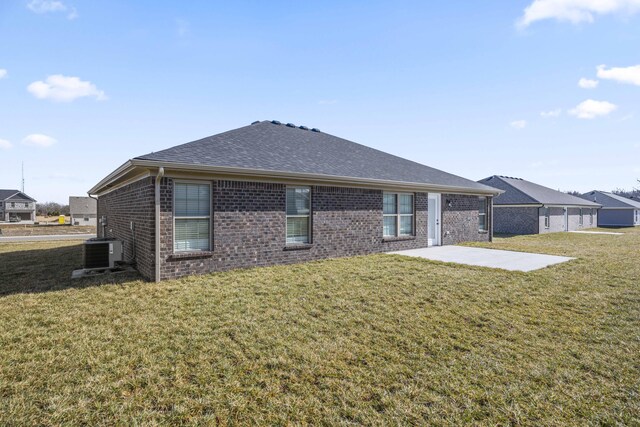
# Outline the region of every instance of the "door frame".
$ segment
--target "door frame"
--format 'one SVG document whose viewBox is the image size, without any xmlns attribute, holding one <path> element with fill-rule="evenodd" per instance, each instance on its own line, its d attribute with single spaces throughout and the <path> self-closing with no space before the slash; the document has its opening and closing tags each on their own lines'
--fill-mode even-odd
<svg viewBox="0 0 640 427">
<path fill-rule="evenodd" d="M 435 202 L 435 228 L 434 233 L 435 239 L 430 239 L 430 230 L 431 222 L 429 218 L 432 214 L 431 210 L 427 209 L 428 218 L 427 223 L 427 234 L 428 246 L 438 246 L 442 245 L 442 219 L 441 221 L 442 213 L 442 193 L 428 193 L 428 202 L 433 199 Z"/>
</svg>

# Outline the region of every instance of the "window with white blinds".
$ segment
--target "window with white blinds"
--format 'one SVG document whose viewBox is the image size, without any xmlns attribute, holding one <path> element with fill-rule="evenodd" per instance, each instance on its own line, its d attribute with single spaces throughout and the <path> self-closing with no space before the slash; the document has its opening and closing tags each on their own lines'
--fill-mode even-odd
<svg viewBox="0 0 640 427">
<path fill-rule="evenodd" d="M 478 197 L 479 203 L 478 219 L 479 227 L 479 231 L 488 231 L 489 226 L 488 223 L 488 197 Z"/>
<path fill-rule="evenodd" d="M 414 234 L 414 198 L 413 194 L 395 193 L 384 193 L 383 198 L 383 237 L 410 236 Z"/>
<path fill-rule="evenodd" d="M 198 183 L 176 182 L 174 186 L 174 251 L 205 251 L 210 249 L 210 212 L 211 208 L 210 193 L 210 185 L 207 183 Z"/>
<path fill-rule="evenodd" d="M 286 243 L 291 244 L 310 243 L 311 207 L 310 187 L 287 187 L 286 192 Z"/>
</svg>

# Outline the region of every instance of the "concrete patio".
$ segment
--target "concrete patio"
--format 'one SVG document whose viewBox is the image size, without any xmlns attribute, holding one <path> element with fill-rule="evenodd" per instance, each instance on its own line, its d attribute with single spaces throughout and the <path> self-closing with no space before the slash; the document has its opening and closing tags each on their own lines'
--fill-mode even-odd
<svg viewBox="0 0 640 427">
<path fill-rule="evenodd" d="M 490 249 L 456 246 L 436 246 L 438 247 L 423 248 L 391 252 L 388 254 L 394 254 L 422 258 L 439 261 L 501 269 L 513 271 L 520 271 L 527 272 L 536 270 L 560 263 L 566 262 L 575 258 L 540 254 Z"/>
</svg>

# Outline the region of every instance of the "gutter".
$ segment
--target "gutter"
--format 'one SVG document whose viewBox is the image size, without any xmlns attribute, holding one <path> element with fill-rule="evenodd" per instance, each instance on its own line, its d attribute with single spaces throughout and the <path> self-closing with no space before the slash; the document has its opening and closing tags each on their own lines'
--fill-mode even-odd
<svg viewBox="0 0 640 427">
<path fill-rule="evenodd" d="M 156 176 L 155 183 L 155 281 L 160 283 L 160 259 L 161 261 L 160 252 L 160 184 L 161 180 L 164 175 L 164 168 L 160 167 Z"/>
<path fill-rule="evenodd" d="M 115 181 L 118 177 L 122 175 L 132 168 L 132 162 L 133 161 L 129 160 L 123 164 L 100 181 L 92 188 L 88 192 L 89 195 L 94 194 L 98 194 L 100 189 L 111 182 Z"/>
<path fill-rule="evenodd" d="M 538 203 L 536 204 L 494 204 L 494 208 L 538 208 L 542 207 L 549 208 L 553 207 L 554 208 L 588 208 L 599 209 L 602 207 L 599 205 L 588 205 L 566 204 L 544 204 Z"/>
<path fill-rule="evenodd" d="M 496 196 L 503 193 L 503 190 L 484 185 L 488 189 L 475 189 L 471 187 L 465 187 L 385 180 L 329 175 L 255 169 L 218 166 L 213 166 L 176 163 L 165 164 L 165 166 L 173 170 L 207 173 L 219 173 L 249 177 L 287 179 L 299 179 L 338 185 L 353 184 L 410 189 L 416 191 L 447 192 L 476 195 L 487 195 Z M 136 167 L 149 168 L 160 168 L 160 162 L 150 160 L 131 159 L 96 185 L 89 191 L 93 194 L 97 193 L 105 187 Z"/>
</svg>

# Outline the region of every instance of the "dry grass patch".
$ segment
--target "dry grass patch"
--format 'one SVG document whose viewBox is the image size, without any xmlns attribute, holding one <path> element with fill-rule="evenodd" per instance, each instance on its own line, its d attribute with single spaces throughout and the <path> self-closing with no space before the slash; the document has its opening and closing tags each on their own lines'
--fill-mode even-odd
<svg viewBox="0 0 640 427">
<path fill-rule="evenodd" d="M 0 226 L 0 236 L 10 237 L 15 236 L 28 236 L 51 235 L 89 234 L 96 234 L 96 226 L 82 226 L 60 225 L 36 225 L 14 224 L 4 224 Z"/>
<path fill-rule="evenodd" d="M 503 239 L 486 246 L 579 257 L 574 261 L 531 273 L 512 272 L 454 265 L 398 256 L 376 255 L 191 277 L 157 284 L 138 281 L 71 282 L 66 276 L 81 257 L 78 243 L 0 244 L 0 264 L 9 275 L 0 278 L 0 423 L 1 424 L 288 424 L 584 424 L 640 424 L 640 263 L 638 257 L 640 230 L 625 230 L 625 236 L 561 234 Z M 65 260 L 56 271 L 53 259 Z M 44 286 L 48 272 L 55 277 Z"/>
</svg>

